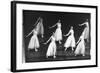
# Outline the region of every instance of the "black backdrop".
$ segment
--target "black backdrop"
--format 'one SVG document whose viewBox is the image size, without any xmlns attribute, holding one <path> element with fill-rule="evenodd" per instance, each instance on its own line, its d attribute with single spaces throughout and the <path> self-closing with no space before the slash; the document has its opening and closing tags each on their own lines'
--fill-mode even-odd
<svg viewBox="0 0 100 73">
<path fill-rule="evenodd" d="M 47 37 L 52 35 L 52 31 L 53 33 L 55 31 L 57 27 L 56 27 L 49 29 L 49 27 L 55 24 L 56 24 L 59 19 L 61 20 L 62 28 L 62 30 L 63 34 L 67 34 L 70 28 L 70 26 L 73 26 L 74 27 L 75 37 L 80 36 L 80 35 L 84 28 L 84 27 L 85 26 L 81 27 L 77 24 L 80 24 L 86 21 L 86 19 L 89 19 L 89 23 L 90 21 L 90 14 L 88 13 L 78 13 L 64 12 L 58 12 L 44 11 L 35 11 L 27 10 L 23 10 L 23 21 L 24 31 L 24 35 L 26 35 L 30 32 L 31 32 L 32 29 L 34 29 L 34 25 L 37 20 L 39 17 L 43 18 L 44 32 L 46 34 L 43 34 Z M 90 24 L 89 25 L 90 27 Z"/>
<path fill-rule="evenodd" d="M 31 37 L 32 35 L 28 37 L 24 37 L 32 31 L 33 28 L 34 30 L 34 25 L 38 18 L 41 17 L 43 19 L 44 31 L 44 40 L 43 40 L 44 42 L 47 41 L 52 34 L 52 32 L 53 32 L 55 31 L 57 27 L 56 27 L 49 29 L 49 27 L 50 27 L 57 23 L 59 19 L 60 20 L 61 20 L 62 27 L 61 30 L 62 28 L 62 33 L 65 34 L 67 34 L 69 31 L 71 26 L 73 26 L 75 38 L 76 42 L 77 42 L 85 26 L 81 26 L 77 25 L 80 24 L 86 21 L 87 18 L 89 21 L 89 28 L 90 26 L 90 22 L 91 16 L 90 18 L 90 13 L 79 13 L 65 12 L 61 12 L 45 11 L 39 11 L 27 10 L 23 10 L 23 33 L 25 45 L 25 49 L 26 55 L 25 53 L 26 57 L 26 61 L 28 60 L 29 56 L 26 54 L 28 54 L 27 51 L 28 48 L 27 48 Z M 46 54 L 46 52 L 48 44 L 46 47 L 46 50 L 44 50 Z M 62 37 L 65 38 L 64 41 L 67 39 L 65 37 Z M 31 59 L 32 61 L 36 59 L 33 58 L 33 60 Z"/>
</svg>

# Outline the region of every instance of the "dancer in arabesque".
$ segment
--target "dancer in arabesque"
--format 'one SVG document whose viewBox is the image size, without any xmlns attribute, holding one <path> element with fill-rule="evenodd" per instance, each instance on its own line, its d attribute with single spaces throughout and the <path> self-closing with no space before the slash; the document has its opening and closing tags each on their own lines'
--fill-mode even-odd
<svg viewBox="0 0 100 73">
<path fill-rule="evenodd" d="M 75 37 L 74 37 L 74 30 L 73 30 L 73 27 L 71 26 L 70 31 L 68 32 L 69 33 L 63 36 L 68 36 L 67 40 L 66 41 L 64 45 L 65 48 L 65 52 L 67 50 L 68 47 L 71 47 L 72 48 L 72 52 L 74 49 L 73 49 L 75 47 Z M 69 36 L 68 35 L 69 35 Z"/>
<path fill-rule="evenodd" d="M 53 34 L 46 43 L 43 44 L 47 44 L 51 39 L 50 45 L 49 43 L 48 49 L 46 55 L 47 59 L 49 56 L 53 56 L 53 58 L 56 58 L 56 47 L 57 49 L 56 44 L 54 34 L 53 32 Z"/>
<path fill-rule="evenodd" d="M 62 36 L 61 23 L 60 19 L 56 24 L 49 28 L 51 28 L 57 26 L 57 28 L 54 35 L 56 41 L 59 41 L 59 44 L 61 44 Z"/>
</svg>

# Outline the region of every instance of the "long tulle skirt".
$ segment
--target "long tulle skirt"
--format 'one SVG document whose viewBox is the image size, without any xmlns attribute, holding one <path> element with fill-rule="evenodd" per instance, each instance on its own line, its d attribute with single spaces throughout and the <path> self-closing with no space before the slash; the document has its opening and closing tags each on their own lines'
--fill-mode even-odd
<svg viewBox="0 0 100 73">
<path fill-rule="evenodd" d="M 64 45 L 64 47 L 68 48 L 69 47 L 75 47 L 75 40 L 74 36 L 70 35 L 72 36 L 69 36 Z"/>
<path fill-rule="evenodd" d="M 61 28 L 57 28 L 55 32 L 55 37 L 56 41 L 62 40 L 62 33 Z"/>
<path fill-rule="evenodd" d="M 87 27 L 83 30 L 85 31 L 84 38 L 85 39 L 89 39 L 89 27 Z"/>
<path fill-rule="evenodd" d="M 46 55 L 47 56 L 54 56 L 56 53 L 56 44 L 53 40 L 49 45 Z"/>
<path fill-rule="evenodd" d="M 75 52 L 76 56 L 78 54 L 83 54 L 84 56 L 85 52 L 85 46 L 84 41 L 81 41 L 77 46 Z"/>
<path fill-rule="evenodd" d="M 39 47 L 39 41 L 37 35 L 33 35 L 30 40 L 28 47 L 30 49 L 40 48 Z"/>
</svg>

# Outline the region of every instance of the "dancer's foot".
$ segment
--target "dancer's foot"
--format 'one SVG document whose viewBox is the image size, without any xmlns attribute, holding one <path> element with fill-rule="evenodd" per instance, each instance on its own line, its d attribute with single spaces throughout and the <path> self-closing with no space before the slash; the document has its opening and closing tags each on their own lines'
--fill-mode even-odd
<svg viewBox="0 0 100 73">
<path fill-rule="evenodd" d="M 35 49 L 35 53 L 36 52 L 39 50 Z"/>
<path fill-rule="evenodd" d="M 56 58 L 56 56 L 53 56 L 53 58 Z"/>
<path fill-rule="evenodd" d="M 61 41 L 59 41 L 59 44 L 61 44 Z"/>
<path fill-rule="evenodd" d="M 77 56 L 76 53 L 75 56 Z"/>
<path fill-rule="evenodd" d="M 86 56 L 84 54 L 81 56 Z"/>
<path fill-rule="evenodd" d="M 68 48 L 65 48 L 65 52 L 67 49 Z"/>
<path fill-rule="evenodd" d="M 42 35 L 41 37 L 43 38 L 45 36 Z"/>
<path fill-rule="evenodd" d="M 74 50 L 72 47 L 72 52 Z"/>
</svg>

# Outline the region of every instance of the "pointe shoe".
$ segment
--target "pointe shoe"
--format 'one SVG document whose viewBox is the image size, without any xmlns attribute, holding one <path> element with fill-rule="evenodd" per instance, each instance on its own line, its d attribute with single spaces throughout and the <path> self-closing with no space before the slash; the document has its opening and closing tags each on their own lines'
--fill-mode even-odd
<svg viewBox="0 0 100 73">
<path fill-rule="evenodd" d="M 66 48 L 65 51 L 67 50 Z"/>
<path fill-rule="evenodd" d="M 86 56 L 84 54 L 81 56 Z"/>
<path fill-rule="evenodd" d="M 42 35 L 41 37 L 43 38 L 45 36 Z"/>
<path fill-rule="evenodd" d="M 61 44 L 61 42 L 58 43 Z"/>
<path fill-rule="evenodd" d="M 53 58 L 56 58 L 56 56 L 53 56 Z"/>
<path fill-rule="evenodd" d="M 35 49 L 35 53 L 36 52 L 39 50 Z"/>
<path fill-rule="evenodd" d="M 75 56 L 77 56 L 76 53 Z"/>
</svg>

